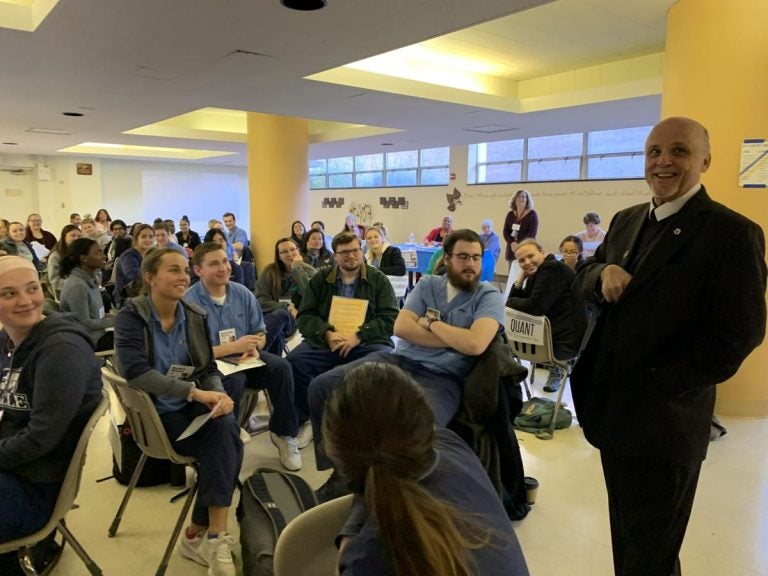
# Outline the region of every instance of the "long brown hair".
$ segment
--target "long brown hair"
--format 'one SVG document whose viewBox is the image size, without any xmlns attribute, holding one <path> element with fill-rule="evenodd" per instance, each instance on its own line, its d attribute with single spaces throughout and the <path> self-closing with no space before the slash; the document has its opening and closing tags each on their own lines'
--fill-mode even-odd
<svg viewBox="0 0 768 576">
<path fill-rule="evenodd" d="M 436 499 L 419 484 L 419 479 L 428 474 L 435 462 L 434 439 L 434 417 L 419 388 L 401 369 L 385 363 L 366 363 L 348 372 L 326 404 L 322 427 L 326 451 L 355 492 L 363 495 L 367 511 L 378 528 L 381 538 L 391 555 L 397 576 L 471 576 L 475 574 L 469 550 L 480 548 L 489 541 L 489 534 L 483 534 L 462 519 L 453 505 Z"/>
<path fill-rule="evenodd" d="M 279 251 L 279 244 L 286 242 L 292 242 L 298 251 L 300 247 L 292 237 L 285 237 L 277 240 L 274 246 L 274 257 L 273 262 L 267 265 L 263 273 L 270 271 L 272 272 L 272 286 L 273 294 L 277 295 L 276 299 L 279 299 L 282 291 L 282 283 L 284 275 L 288 273 L 286 266 L 280 258 Z"/>
</svg>

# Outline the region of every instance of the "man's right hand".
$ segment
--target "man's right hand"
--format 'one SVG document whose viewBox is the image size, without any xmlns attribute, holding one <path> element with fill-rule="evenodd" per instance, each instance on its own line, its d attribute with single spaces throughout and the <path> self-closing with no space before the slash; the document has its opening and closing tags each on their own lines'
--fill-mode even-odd
<svg viewBox="0 0 768 576">
<path fill-rule="evenodd" d="M 626 287 L 632 279 L 632 275 L 619 266 L 613 264 L 609 264 L 603 268 L 600 275 L 603 296 L 607 302 L 614 302 L 618 301 Z"/>
<path fill-rule="evenodd" d="M 327 330 L 324 336 L 325 340 L 328 345 L 329 349 L 334 350 L 335 346 L 336 347 L 346 339 L 339 333 L 331 330 Z"/>
<path fill-rule="evenodd" d="M 257 335 L 245 335 L 238 339 L 234 343 L 236 347 L 236 352 L 243 354 L 257 349 L 261 338 Z"/>
</svg>

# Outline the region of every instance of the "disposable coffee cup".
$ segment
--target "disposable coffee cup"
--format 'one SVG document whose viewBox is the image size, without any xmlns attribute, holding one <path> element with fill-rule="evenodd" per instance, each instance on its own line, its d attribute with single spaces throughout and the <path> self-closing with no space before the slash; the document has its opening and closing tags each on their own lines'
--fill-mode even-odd
<svg viewBox="0 0 768 576">
<path fill-rule="evenodd" d="M 524 477 L 524 483 L 526 491 L 526 500 L 528 505 L 533 505 L 536 501 L 537 492 L 539 487 L 539 482 L 535 478 L 529 477 Z"/>
</svg>

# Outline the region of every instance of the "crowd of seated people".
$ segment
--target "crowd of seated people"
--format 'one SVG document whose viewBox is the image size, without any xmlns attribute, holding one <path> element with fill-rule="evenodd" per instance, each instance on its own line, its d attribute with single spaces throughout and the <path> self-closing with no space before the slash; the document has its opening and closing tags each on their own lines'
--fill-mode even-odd
<svg viewBox="0 0 768 576">
<path fill-rule="evenodd" d="M 231 414 L 245 386 L 268 388 L 276 409 L 270 426 L 285 469 L 301 468 L 300 450 L 314 439 L 318 467 L 338 467 L 320 493 L 324 500 L 349 491 L 368 498 L 365 489 L 369 467 L 344 444 L 355 439 L 334 421 L 340 408 L 358 393 L 374 394 L 374 387 L 363 385 L 383 378 L 395 385 L 385 396 L 393 409 L 410 397 L 418 423 L 435 432 L 417 445 L 404 429 L 402 438 L 390 433 L 395 451 L 407 444 L 418 450 L 419 467 L 406 472 L 396 462 L 396 454 L 373 464 L 378 473 L 404 484 L 403 493 L 387 493 L 433 510 L 436 498 L 444 500 L 436 510 L 450 527 L 448 536 L 425 529 L 413 563 L 446 562 L 464 566 L 507 565 L 509 574 L 527 574 L 524 560 L 506 518 L 512 515 L 487 480 L 474 453 L 445 427 L 458 410 L 459 385 L 500 328 L 504 303 L 497 287 L 482 280 L 485 252 L 495 261 L 502 247 L 491 220 L 483 220 L 480 233 L 453 229 L 453 216 L 427 235 L 424 242 L 441 248 L 433 271 L 445 275 L 426 281 L 403 311 L 399 311 L 387 276 L 405 276 L 405 262 L 399 248 L 390 243 L 384 223 L 363 226 L 350 214 L 329 249 L 323 223 L 316 220 L 308 230 L 299 219 L 291 223 L 291 235 L 275 240 L 273 259 L 259 271 L 255 290 L 226 288 L 232 283 L 244 284 L 240 260 L 249 256 L 249 238 L 230 211 L 211 221 L 203 237 L 191 229 L 188 216 L 181 217 L 177 234 L 166 220 L 129 225 L 103 210 L 65 226 L 41 260 L 31 243 L 46 240 L 40 216 L 30 215 L 27 229 L 20 222 L 0 223 L 0 248 L 46 273 L 63 310 L 77 317 L 80 332 L 95 350 L 116 349 L 118 368 L 131 385 L 152 392 L 164 426 L 174 439 L 192 418 L 218 405 L 203 435 L 213 439 L 173 442 L 177 451 L 207 459 L 200 471 L 201 491 L 180 545 L 183 557 L 230 572 L 231 543 L 225 519 L 242 456 L 242 444 Z M 561 262 L 533 241 L 515 243 L 523 271 L 506 305 L 551 318 L 556 341 L 556 353 L 569 358 L 576 354 L 583 326 L 576 320 L 582 304 L 566 298 L 576 268 L 584 261 L 582 240 L 574 234 L 560 244 Z M 352 575 L 371 558 L 388 574 L 386 566 L 408 564 L 390 545 L 398 542 L 396 534 L 381 523 L 383 508 L 356 509 L 358 524 L 345 527 L 353 543 L 342 545 L 340 565 Z M 232 353 L 259 356 L 274 363 L 271 379 L 247 376 L 222 380 L 213 360 Z M 346 333 L 329 322 L 333 297 L 367 299 L 365 319 L 357 332 Z M 225 326 L 216 314 L 237 303 L 227 300 L 236 292 L 253 314 L 242 326 Z M 449 479 L 457 470 L 479 482 L 472 498 L 456 500 L 455 488 L 467 480 Z M 437 559 L 429 552 L 432 540 L 454 545 L 449 557 Z M 167 375 L 171 365 L 191 363 L 192 374 L 180 380 Z M 304 342 L 286 356 L 285 341 L 299 329 Z M 481 522 L 463 521 L 459 516 L 483 509 L 491 516 Z M 163 345 L 186 332 L 183 350 Z M 370 353 L 382 364 L 378 369 L 365 368 Z M 209 311 L 208 321 L 189 301 Z M 428 455 L 441 453 L 436 469 Z M 385 424 L 392 419 L 383 411 L 379 420 Z M 208 454 L 211 444 L 219 449 L 215 456 Z M 394 334 L 402 341 L 393 352 Z M 198 284 L 185 299 L 189 284 Z M 340 380 L 346 384 L 331 395 Z M 569 321 L 560 318 L 570 309 Z"/>
</svg>

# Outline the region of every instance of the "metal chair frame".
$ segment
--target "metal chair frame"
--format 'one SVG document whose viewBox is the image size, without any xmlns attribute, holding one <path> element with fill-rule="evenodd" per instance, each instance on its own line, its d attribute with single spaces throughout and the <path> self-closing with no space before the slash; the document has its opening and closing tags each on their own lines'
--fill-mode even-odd
<svg viewBox="0 0 768 576">
<path fill-rule="evenodd" d="M 87 422 L 80 436 L 63 481 L 61 490 L 58 496 L 52 513 L 47 523 L 39 530 L 32 534 L 10 541 L 0 543 L 0 554 L 18 550 L 19 563 L 25 574 L 29 576 L 37 576 L 38 574 L 34 567 L 31 555 L 32 547 L 47 537 L 54 529 L 62 534 L 64 544 L 68 543 L 85 565 L 89 573 L 94 576 L 102 576 L 102 571 L 96 563 L 87 553 L 65 524 L 65 516 L 73 508 L 79 489 L 89 441 L 96 425 L 99 420 L 106 412 L 109 406 L 109 397 L 106 391 L 102 391 L 102 398 Z"/>
<path fill-rule="evenodd" d="M 535 376 L 535 368 L 537 364 L 546 367 L 557 367 L 562 375 L 557 398 L 548 429 L 535 433 L 538 438 L 548 440 L 554 437 L 556 418 L 562 404 L 562 400 L 566 385 L 570 375 L 574 359 L 568 360 L 560 360 L 554 357 L 551 327 L 549 319 L 545 316 L 532 316 L 510 308 L 506 308 L 505 313 L 506 318 L 505 325 L 505 330 L 512 352 L 518 359 L 530 362 L 529 379 L 532 388 Z M 531 341 L 527 338 L 521 339 L 517 333 L 509 329 L 510 321 L 512 316 L 528 319 L 533 324 L 543 325 L 543 337 L 537 342 Z M 532 396 L 528 382 L 523 381 L 528 399 Z"/>
<path fill-rule="evenodd" d="M 125 510 L 148 457 L 169 460 L 176 464 L 191 466 L 196 469 L 196 458 L 183 456 L 175 452 L 163 426 L 150 395 L 143 391 L 130 387 L 124 379 L 105 366 L 102 370 L 103 381 L 110 386 L 119 400 L 138 446 L 143 451 L 115 516 L 108 530 L 109 537 L 116 536 Z M 188 514 L 197 490 L 196 473 L 193 482 L 189 488 L 181 510 L 155 575 L 160 576 L 165 574 L 175 545 L 181 532 L 184 521 Z"/>
</svg>

